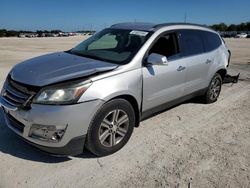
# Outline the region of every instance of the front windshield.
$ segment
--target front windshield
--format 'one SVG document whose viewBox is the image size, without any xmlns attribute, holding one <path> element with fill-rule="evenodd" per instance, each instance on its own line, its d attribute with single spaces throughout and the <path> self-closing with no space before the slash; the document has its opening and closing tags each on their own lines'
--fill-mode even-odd
<svg viewBox="0 0 250 188">
<path fill-rule="evenodd" d="M 118 29 L 105 29 L 100 32 L 94 35 L 81 43 L 68 52 L 70 53 L 94 59 L 110 62 L 118 64 L 125 64 L 129 62 L 135 55 L 141 47 L 149 37 L 149 33 L 145 31 L 126 30 Z"/>
</svg>

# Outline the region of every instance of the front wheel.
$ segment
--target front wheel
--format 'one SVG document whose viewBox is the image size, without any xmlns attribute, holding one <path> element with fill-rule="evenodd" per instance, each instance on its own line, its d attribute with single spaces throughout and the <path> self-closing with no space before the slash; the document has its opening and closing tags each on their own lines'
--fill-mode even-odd
<svg viewBox="0 0 250 188">
<path fill-rule="evenodd" d="M 131 136 L 133 129 L 135 125 L 135 115 L 134 110 L 130 103 L 123 99 L 115 99 L 106 103 L 99 109 L 91 123 L 90 127 L 88 131 L 87 140 L 86 146 L 91 152 L 98 156 L 102 156 L 111 154 L 117 151 L 123 147 L 128 141 Z"/>
<path fill-rule="evenodd" d="M 204 97 L 205 103 L 212 103 L 216 101 L 217 101 L 218 97 L 219 97 L 222 85 L 222 79 L 220 75 L 221 74 L 216 73 L 212 79 L 209 85 L 208 89 L 205 94 Z"/>
</svg>

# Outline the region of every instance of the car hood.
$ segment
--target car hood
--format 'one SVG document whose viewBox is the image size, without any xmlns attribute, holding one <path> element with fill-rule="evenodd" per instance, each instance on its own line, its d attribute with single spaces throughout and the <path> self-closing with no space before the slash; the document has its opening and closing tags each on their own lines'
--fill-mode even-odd
<svg viewBox="0 0 250 188">
<path fill-rule="evenodd" d="M 72 79 L 80 78 L 90 76 L 97 73 L 108 71 L 112 70 L 118 67 L 119 65 L 106 62 L 91 59 L 71 54 L 64 52 L 57 52 L 59 53 L 54 53 L 41 56 L 27 60 L 21 63 L 14 66 L 10 73 L 11 78 L 16 81 L 26 84 L 36 86 L 43 86 Z"/>
</svg>

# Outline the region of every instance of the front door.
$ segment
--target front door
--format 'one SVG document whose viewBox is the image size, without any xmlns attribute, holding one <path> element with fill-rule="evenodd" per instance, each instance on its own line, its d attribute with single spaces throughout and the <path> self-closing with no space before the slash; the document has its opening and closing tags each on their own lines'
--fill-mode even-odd
<svg viewBox="0 0 250 188">
<path fill-rule="evenodd" d="M 186 74 L 186 64 L 184 59 L 179 59 L 180 52 L 179 48 L 178 35 L 175 33 L 169 33 L 162 36 L 157 40 L 147 54 L 155 53 L 166 56 L 168 60 L 168 65 L 150 65 L 143 67 L 142 72 L 143 70 L 143 105 L 142 110 L 145 111 L 183 96 L 185 86 Z"/>
</svg>

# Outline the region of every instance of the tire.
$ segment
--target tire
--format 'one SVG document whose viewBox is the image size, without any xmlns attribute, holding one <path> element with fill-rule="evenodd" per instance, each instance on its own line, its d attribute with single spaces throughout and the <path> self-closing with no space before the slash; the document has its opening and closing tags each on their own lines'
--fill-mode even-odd
<svg viewBox="0 0 250 188">
<path fill-rule="evenodd" d="M 114 99 L 104 104 L 96 113 L 91 123 L 87 134 L 87 138 L 86 145 L 87 149 L 97 156 L 104 156 L 109 155 L 121 149 L 128 141 L 132 134 L 135 124 L 135 113 L 133 108 L 131 104 L 127 100 L 121 99 Z"/>
<path fill-rule="evenodd" d="M 211 103 L 216 102 L 220 94 L 221 89 L 222 85 L 222 79 L 220 75 L 221 74 L 216 73 L 213 77 L 204 96 L 203 95 L 204 101 L 204 102 L 208 104 Z"/>
</svg>

